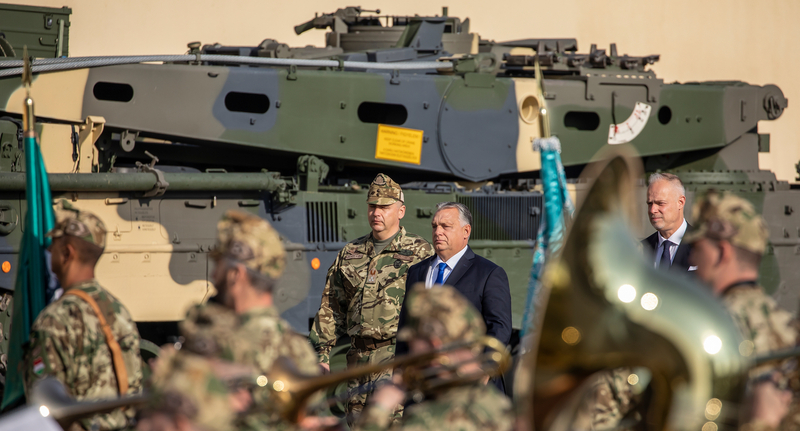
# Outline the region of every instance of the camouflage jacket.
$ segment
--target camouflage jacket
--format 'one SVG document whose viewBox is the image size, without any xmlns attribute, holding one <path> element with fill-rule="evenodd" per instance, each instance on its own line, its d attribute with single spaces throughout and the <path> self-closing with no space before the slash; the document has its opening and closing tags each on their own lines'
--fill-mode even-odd
<svg viewBox="0 0 800 431">
<path fill-rule="evenodd" d="M 778 308 L 774 300 L 766 294 L 760 286 L 747 284 L 735 286 L 725 291 L 722 297 L 722 301 L 733 317 L 743 336 L 753 342 L 754 353 L 761 354 L 793 347 L 796 345 L 798 333 L 797 323 L 789 312 Z"/>
<path fill-rule="evenodd" d="M 390 426 L 391 416 L 374 405 L 369 406 L 358 420 L 355 429 L 359 431 L 398 430 L 423 430 L 498 431 L 511 430 L 515 421 L 511 402 L 505 395 L 501 394 L 493 384 L 474 384 L 450 389 L 433 398 L 407 408 L 404 413 L 401 423 Z"/>
<path fill-rule="evenodd" d="M 119 396 L 117 381 L 111 354 L 98 319 L 90 305 L 75 295 L 63 295 L 60 299 L 46 307 L 37 318 L 32 327 L 30 347 L 25 358 L 25 381 L 26 391 L 30 390 L 33 383 L 47 376 L 53 376 L 65 384 L 70 394 L 78 400 L 115 398 Z M 114 297 L 99 285 L 94 279 L 71 287 L 86 292 L 97 302 L 119 343 L 127 372 L 129 388 L 127 394 L 139 393 L 142 388 L 142 373 L 138 330 L 127 309 Z M 134 415 L 133 409 L 118 409 L 106 414 L 100 414 L 79 421 L 84 428 L 91 429 L 94 425 L 100 430 L 118 429 L 126 427 Z"/>
<path fill-rule="evenodd" d="M 797 344 L 798 330 L 798 323 L 789 312 L 779 308 L 773 298 L 769 297 L 760 286 L 752 284 L 742 284 L 731 287 L 723 293 L 722 300 L 725 306 L 733 317 L 744 338 L 752 342 L 750 347 L 755 354 L 764 354 L 793 347 Z M 788 361 L 776 368 L 788 381 L 796 372 L 796 361 Z M 756 368 L 751 374 L 753 377 L 776 370 L 775 365 Z"/>
<path fill-rule="evenodd" d="M 249 310 L 241 316 L 241 335 L 255 340 L 259 349 L 255 356 L 255 364 L 258 369 L 265 372 L 269 370 L 276 359 L 281 356 L 285 356 L 293 360 L 295 365 L 299 371 L 305 374 L 318 374 L 320 370 L 318 364 L 316 355 L 306 337 L 295 332 L 289 323 L 281 318 L 277 309 L 272 307 Z"/>
<path fill-rule="evenodd" d="M 615 429 L 620 430 L 635 429 L 638 424 L 638 417 L 631 418 L 623 425 L 622 420 L 638 405 L 640 397 L 634 386 L 629 383 L 630 377 L 634 373 L 634 369 L 627 367 L 622 367 L 609 370 L 605 370 L 595 375 L 581 401 L 579 409 L 573 421 L 572 429 L 593 430 L 598 431 Z"/>
<path fill-rule="evenodd" d="M 299 371 L 304 374 L 315 375 L 320 372 L 316 354 L 309 343 L 307 338 L 294 332 L 290 324 L 281 318 L 277 309 L 273 307 L 252 309 L 241 316 L 241 325 L 237 335 L 254 341 L 258 349 L 246 358 L 236 358 L 236 362 L 253 365 L 263 373 L 268 373 L 273 363 L 278 357 L 283 356 L 290 358 Z M 253 392 L 254 402 L 254 411 L 241 417 L 237 422 L 237 428 L 245 430 L 275 429 L 279 430 L 292 429 L 290 425 L 283 421 L 275 408 L 275 403 L 268 390 L 259 388 Z"/>
<path fill-rule="evenodd" d="M 765 354 L 775 351 L 796 347 L 798 332 L 798 323 L 789 312 L 779 308 L 773 298 L 767 295 L 760 286 L 753 284 L 740 284 L 727 289 L 723 294 L 721 299 L 736 323 L 745 339 L 753 343 L 747 348 L 755 354 Z M 776 364 L 769 364 L 756 368 L 750 372 L 751 379 L 770 378 L 781 387 L 795 390 L 794 398 L 789 407 L 789 413 L 780 423 L 779 430 L 800 430 L 800 401 L 797 394 L 798 388 L 798 370 L 796 358 Z M 772 429 L 768 426 L 753 420 L 741 429 Z"/>
<path fill-rule="evenodd" d="M 422 237 L 407 233 L 402 226 L 396 237 L 380 254 L 376 254 L 371 234 L 359 238 L 346 245 L 338 254 L 328 273 L 320 307 L 309 335 L 311 341 L 318 354 L 320 362 L 328 363 L 330 351 L 339 337 L 346 335 L 381 340 L 393 339 L 396 335 L 400 309 L 405 295 L 405 284 L 408 268 L 433 254 L 432 246 Z"/>
<path fill-rule="evenodd" d="M 235 430 L 234 421 L 237 416 L 230 395 L 233 389 L 221 376 L 222 372 L 217 367 L 221 362 L 183 350 L 176 350 L 169 344 L 162 348 L 151 376 L 147 381 L 149 396 L 148 402 L 141 410 L 137 429 L 171 429 L 160 423 L 163 428 L 159 428 L 158 421 L 152 417 L 161 412 L 173 418 L 182 416 L 192 424 L 189 428 L 200 430 L 231 431 Z M 226 373 L 231 374 L 240 371 L 227 368 Z"/>
</svg>

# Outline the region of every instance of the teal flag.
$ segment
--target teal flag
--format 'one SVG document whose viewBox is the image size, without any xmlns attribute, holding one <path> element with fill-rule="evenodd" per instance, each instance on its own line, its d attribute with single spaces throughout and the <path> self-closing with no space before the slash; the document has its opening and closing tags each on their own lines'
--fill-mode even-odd
<svg viewBox="0 0 800 431">
<path fill-rule="evenodd" d="M 26 101 L 26 111 L 24 143 L 26 178 L 26 196 L 27 210 L 23 238 L 18 262 L 13 303 L 13 311 L 9 346 L 7 376 L 0 409 L 5 410 L 24 402 L 23 361 L 24 347 L 29 342 L 32 324 L 46 305 L 46 294 L 49 278 L 45 254 L 51 240 L 44 235 L 52 229 L 55 221 L 48 178 L 44 163 L 36 137 L 34 127 L 32 100 L 28 97 Z"/>
<path fill-rule="evenodd" d="M 526 336 L 533 331 L 535 313 L 539 300 L 541 278 L 545 264 L 549 257 L 560 251 L 565 235 L 567 218 L 572 218 L 574 207 L 568 192 L 564 168 L 560 157 L 561 147 L 559 139 L 554 137 L 536 139 L 534 143 L 534 151 L 540 151 L 541 157 L 541 169 L 540 173 L 543 186 L 544 204 L 544 216 L 540 225 L 535 247 L 522 328 L 520 336 L 523 341 L 523 350 L 525 347 Z"/>
</svg>

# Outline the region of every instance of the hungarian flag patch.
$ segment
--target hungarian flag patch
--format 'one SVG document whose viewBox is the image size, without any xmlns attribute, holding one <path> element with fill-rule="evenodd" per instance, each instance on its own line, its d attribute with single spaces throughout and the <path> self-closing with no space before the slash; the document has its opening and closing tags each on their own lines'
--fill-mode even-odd
<svg viewBox="0 0 800 431">
<path fill-rule="evenodd" d="M 45 367 L 43 359 L 41 357 L 37 357 L 33 362 L 33 370 L 34 374 L 39 375 L 43 373 Z"/>
</svg>

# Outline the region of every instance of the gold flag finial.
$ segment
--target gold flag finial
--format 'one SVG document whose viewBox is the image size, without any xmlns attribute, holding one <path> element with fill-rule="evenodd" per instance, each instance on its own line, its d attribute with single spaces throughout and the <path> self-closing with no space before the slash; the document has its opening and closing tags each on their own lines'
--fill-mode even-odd
<svg viewBox="0 0 800 431">
<path fill-rule="evenodd" d="M 28 55 L 27 46 L 23 46 L 23 51 L 24 63 L 22 77 L 23 84 L 26 90 L 26 98 L 24 99 L 23 114 L 23 120 L 24 130 L 27 135 L 27 133 L 34 134 L 35 132 L 35 121 L 33 104 L 33 100 L 30 95 L 30 91 L 32 82 L 32 72 L 31 61 Z"/>
</svg>

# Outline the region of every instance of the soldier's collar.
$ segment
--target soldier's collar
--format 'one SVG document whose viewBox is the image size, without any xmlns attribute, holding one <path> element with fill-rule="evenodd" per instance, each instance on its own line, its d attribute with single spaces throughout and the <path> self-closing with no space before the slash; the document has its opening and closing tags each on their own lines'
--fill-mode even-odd
<svg viewBox="0 0 800 431">
<path fill-rule="evenodd" d="M 405 227 L 400 226 L 400 228 L 393 238 L 391 242 L 386 246 L 382 252 L 391 251 L 399 251 L 398 245 L 406 235 Z M 374 244 L 375 240 L 371 232 L 368 237 L 370 242 L 373 244 L 373 250 L 374 248 Z"/>
<path fill-rule="evenodd" d="M 260 317 L 264 316 L 269 317 L 276 317 L 280 316 L 280 314 L 274 305 L 267 307 L 255 307 L 247 311 L 242 314 L 241 318 L 243 322 L 248 320 L 254 317 Z"/>
<path fill-rule="evenodd" d="M 755 288 L 758 286 L 757 280 L 746 280 L 744 281 L 740 281 L 732 284 L 723 289 L 720 293 L 720 296 L 723 296 L 729 293 L 735 289 L 740 287 Z"/>
<path fill-rule="evenodd" d="M 400 225 L 400 229 L 396 235 L 391 243 L 387 246 L 386 250 L 393 251 L 400 251 L 402 247 L 398 247 L 401 242 L 406 235 L 406 231 L 404 227 Z"/>
<path fill-rule="evenodd" d="M 86 287 L 90 287 L 99 285 L 96 279 L 92 278 L 92 279 L 82 281 L 74 284 L 68 287 L 64 287 L 64 292 L 65 292 L 72 289 Z"/>
</svg>

